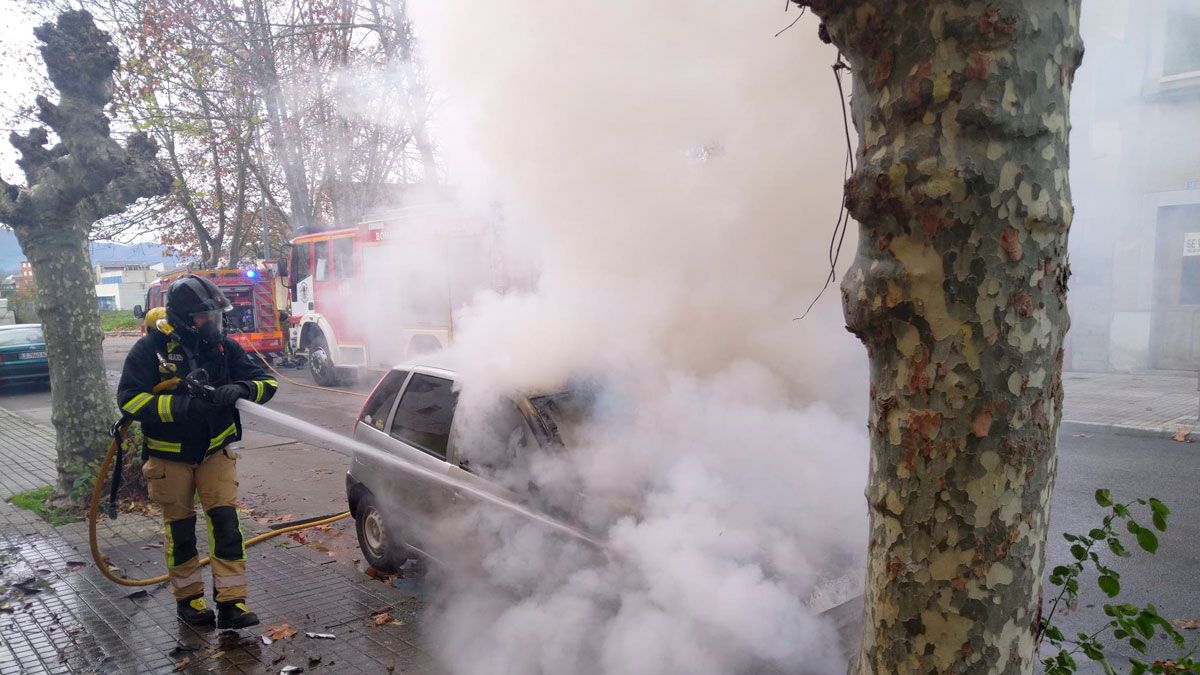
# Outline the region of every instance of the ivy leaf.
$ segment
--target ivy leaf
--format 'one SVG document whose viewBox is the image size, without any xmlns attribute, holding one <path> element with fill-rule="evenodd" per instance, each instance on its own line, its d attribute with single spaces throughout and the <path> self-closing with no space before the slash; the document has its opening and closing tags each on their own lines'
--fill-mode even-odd
<svg viewBox="0 0 1200 675">
<path fill-rule="evenodd" d="M 1095 493 L 1095 499 L 1098 505 L 1104 507 L 1108 507 L 1113 505 L 1110 489 L 1098 489 Z"/>
<path fill-rule="evenodd" d="M 1103 575 L 1098 578 L 1098 584 L 1101 590 L 1110 598 L 1115 597 L 1120 593 L 1120 585 L 1119 581 L 1116 577 L 1109 575 Z"/>
<path fill-rule="evenodd" d="M 1158 546 L 1158 540 L 1156 535 L 1150 529 L 1142 528 L 1136 533 L 1139 546 L 1144 550 L 1152 554 L 1156 553 Z"/>
</svg>

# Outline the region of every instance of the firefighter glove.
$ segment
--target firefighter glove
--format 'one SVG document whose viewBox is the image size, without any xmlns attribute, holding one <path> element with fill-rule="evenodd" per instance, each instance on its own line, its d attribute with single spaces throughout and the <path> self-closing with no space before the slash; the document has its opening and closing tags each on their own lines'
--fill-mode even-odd
<svg viewBox="0 0 1200 675">
<path fill-rule="evenodd" d="M 216 388 L 212 395 L 213 402 L 222 406 L 234 406 L 239 398 L 250 398 L 250 391 L 245 385 L 235 383 L 220 386 Z"/>
<path fill-rule="evenodd" d="M 187 404 L 186 413 L 188 419 L 193 420 L 206 420 L 214 415 L 218 408 L 215 404 L 204 399 L 193 397 L 189 397 Z"/>
</svg>

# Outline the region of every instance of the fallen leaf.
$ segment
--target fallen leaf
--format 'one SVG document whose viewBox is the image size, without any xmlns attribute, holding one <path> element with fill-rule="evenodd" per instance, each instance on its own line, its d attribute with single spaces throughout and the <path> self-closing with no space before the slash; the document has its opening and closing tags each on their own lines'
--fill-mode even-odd
<svg viewBox="0 0 1200 675">
<path fill-rule="evenodd" d="M 209 655 L 209 659 L 213 659 L 214 660 L 224 656 L 225 652 L 223 651 L 218 651 Z"/>
<path fill-rule="evenodd" d="M 1200 629 L 1200 619 L 1178 619 L 1172 622 L 1175 627 L 1184 630 L 1195 630 Z"/>
<path fill-rule="evenodd" d="M 1187 427 L 1180 426 L 1175 433 L 1172 438 L 1175 442 L 1187 442 L 1190 432 Z"/>
<path fill-rule="evenodd" d="M 329 639 L 331 640 L 336 638 L 335 634 L 328 633 L 324 633 L 306 632 L 306 637 L 313 639 Z"/>
<path fill-rule="evenodd" d="M 68 571 L 76 571 L 82 568 L 87 566 L 87 562 L 77 561 L 67 561 L 66 564 Z"/>
<path fill-rule="evenodd" d="M 272 641 L 276 641 L 293 637 L 298 631 L 285 622 L 277 626 L 269 625 L 266 627 L 267 631 L 264 636 Z"/>
<path fill-rule="evenodd" d="M 391 612 L 385 611 L 380 613 L 373 615 L 372 620 L 375 625 L 382 625 L 388 623 L 392 621 L 392 617 Z"/>
<path fill-rule="evenodd" d="M 265 645 L 271 645 L 273 642 L 273 640 L 265 634 L 261 636 L 262 643 Z M 283 660 L 281 656 L 279 660 Z"/>
<path fill-rule="evenodd" d="M 178 671 L 182 670 L 188 666 L 192 660 L 190 656 L 188 656 L 176 662 L 174 670 Z"/>
</svg>

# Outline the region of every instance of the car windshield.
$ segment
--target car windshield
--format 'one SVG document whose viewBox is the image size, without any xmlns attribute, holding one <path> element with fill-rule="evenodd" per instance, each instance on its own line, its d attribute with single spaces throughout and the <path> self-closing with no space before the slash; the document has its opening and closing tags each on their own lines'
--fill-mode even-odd
<svg viewBox="0 0 1200 675">
<path fill-rule="evenodd" d="M 26 345 L 33 344 L 42 344 L 44 340 L 42 328 L 36 327 L 24 327 L 0 329 L 0 347 L 5 347 Z"/>
<path fill-rule="evenodd" d="M 552 394 L 533 396 L 528 398 L 551 442 L 568 447 L 576 446 L 578 438 L 577 433 L 583 424 L 587 422 L 594 410 L 595 398 L 584 390 L 570 390 Z"/>
</svg>

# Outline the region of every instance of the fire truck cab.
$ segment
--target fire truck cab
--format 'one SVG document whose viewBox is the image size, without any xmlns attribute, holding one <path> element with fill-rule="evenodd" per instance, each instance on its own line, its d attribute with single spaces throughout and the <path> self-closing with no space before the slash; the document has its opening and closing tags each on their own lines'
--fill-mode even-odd
<svg viewBox="0 0 1200 675">
<path fill-rule="evenodd" d="M 489 222 L 466 216 L 450 206 L 440 204 L 410 207 L 376 212 L 354 227 L 301 235 L 293 239 L 289 268 L 292 350 L 307 355 L 314 381 L 324 386 L 355 381 L 363 368 L 385 367 L 450 345 L 453 314 L 482 289 L 503 290 L 504 281 L 494 251 L 494 232 Z"/>
<path fill-rule="evenodd" d="M 282 356 L 286 348 L 284 329 L 277 306 L 278 273 L 275 261 L 265 261 L 242 268 L 179 271 L 161 277 L 150 285 L 147 291 L 145 309 L 135 307 L 135 315 L 142 316 L 150 309 L 164 306 L 166 293 L 171 283 L 184 274 L 192 274 L 207 278 L 220 288 L 234 307 L 225 317 L 225 332 L 250 353 L 258 353 L 265 361 Z"/>
</svg>

